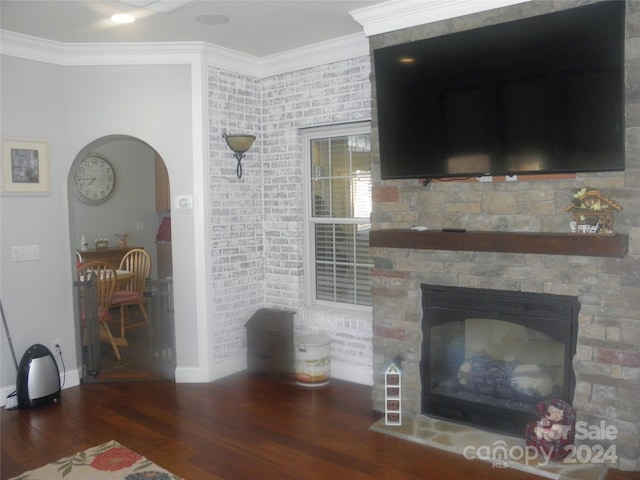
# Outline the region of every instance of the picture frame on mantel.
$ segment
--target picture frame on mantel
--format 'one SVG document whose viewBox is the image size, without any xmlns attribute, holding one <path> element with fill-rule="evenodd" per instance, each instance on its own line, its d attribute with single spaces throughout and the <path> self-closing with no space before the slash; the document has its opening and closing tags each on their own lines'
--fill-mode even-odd
<svg viewBox="0 0 640 480">
<path fill-rule="evenodd" d="M 9 137 L 2 137 L 1 175 L 1 188 L 0 192 L 4 195 L 47 195 L 51 193 L 49 147 L 47 139 Z"/>
</svg>

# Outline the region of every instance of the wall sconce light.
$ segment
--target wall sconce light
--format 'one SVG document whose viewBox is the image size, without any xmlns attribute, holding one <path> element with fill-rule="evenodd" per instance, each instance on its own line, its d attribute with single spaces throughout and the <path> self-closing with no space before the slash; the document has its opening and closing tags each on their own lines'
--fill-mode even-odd
<svg viewBox="0 0 640 480">
<path fill-rule="evenodd" d="M 228 146 L 233 151 L 237 161 L 237 177 L 242 178 L 242 169 L 241 160 L 245 157 L 245 153 L 253 144 L 256 138 L 254 135 L 228 135 L 223 133 L 222 137 L 226 140 Z"/>
</svg>

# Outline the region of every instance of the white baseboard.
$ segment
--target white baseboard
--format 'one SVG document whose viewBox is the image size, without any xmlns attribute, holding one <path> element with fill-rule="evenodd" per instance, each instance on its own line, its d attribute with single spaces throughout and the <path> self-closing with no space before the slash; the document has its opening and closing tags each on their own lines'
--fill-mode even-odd
<svg viewBox="0 0 640 480">
<path fill-rule="evenodd" d="M 203 369 L 196 367 L 177 367 L 175 371 L 175 383 L 206 383 L 220 379 L 247 369 L 247 362 L 246 357 L 232 359 L 229 361 L 218 364 L 212 366 L 208 372 Z"/>
<path fill-rule="evenodd" d="M 0 391 L 0 406 L 5 406 L 7 402 L 7 397 L 11 394 L 16 391 L 16 388 L 14 384 L 13 386 L 3 387 Z"/>
<path fill-rule="evenodd" d="M 206 383 L 220 379 L 246 370 L 247 366 L 246 357 L 233 359 L 230 361 L 213 366 L 211 375 L 206 375 L 200 368 L 177 368 L 175 381 L 178 383 Z M 331 377 L 337 379 L 370 386 L 373 385 L 373 373 L 370 368 L 361 366 L 354 366 L 346 363 L 333 360 L 331 367 Z"/>
<path fill-rule="evenodd" d="M 178 367 L 175 371 L 175 383 L 207 383 L 246 370 L 247 366 L 246 357 L 236 359 L 214 366 L 210 376 L 205 373 L 202 369 L 194 367 Z M 373 378 L 371 369 L 366 367 L 354 366 L 341 362 L 332 361 L 331 370 L 331 374 L 332 378 L 343 380 L 365 385 L 373 385 Z M 66 372 L 66 378 L 61 378 L 61 385 L 64 381 L 63 390 L 80 384 L 80 379 L 79 370 L 76 369 Z M 16 386 L 13 385 L 0 388 L 0 408 L 6 405 L 7 397 L 16 390 Z"/>
<path fill-rule="evenodd" d="M 373 373 L 371 368 L 360 366 L 353 366 L 345 363 L 332 360 L 331 367 L 331 376 L 334 378 L 360 384 L 371 386 L 373 385 Z"/>
<path fill-rule="evenodd" d="M 205 383 L 209 381 L 206 372 L 202 369 L 198 367 L 177 367 L 175 370 L 175 383 Z"/>
<path fill-rule="evenodd" d="M 211 377 L 210 381 L 214 381 L 234 374 L 243 371 L 247 369 L 247 359 L 245 355 L 243 357 L 232 359 L 229 361 L 219 364 L 214 365 L 212 368 Z"/>
<path fill-rule="evenodd" d="M 79 385 L 81 382 L 80 371 L 77 369 L 66 372 L 66 379 L 61 379 L 62 390 L 69 388 Z"/>
</svg>

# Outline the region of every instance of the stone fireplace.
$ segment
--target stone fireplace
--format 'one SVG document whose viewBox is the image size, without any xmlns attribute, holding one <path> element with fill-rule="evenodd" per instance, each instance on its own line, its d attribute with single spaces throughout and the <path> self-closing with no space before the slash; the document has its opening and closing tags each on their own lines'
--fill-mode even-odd
<svg viewBox="0 0 640 480">
<path fill-rule="evenodd" d="M 575 354 L 572 360 L 576 379 L 572 395 L 578 419 L 597 426 L 602 421 L 617 428 L 618 469 L 640 471 L 640 128 L 640 29 L 640 2 L 627 2 L 626 79 L 626 168 L 624 172 L 528 178 L 508 182 L 500 178 L 488 183 L 475 181 L 433 182 L 424 187 L 419 180 L 380 181 L 375 102 L 375 78 L 373 82 L 372 151 L 374 179 L 371 246 L 375 264 L 373 271 L 373 333 L 374 373 L 373 408 L 384 412 L 384 371 L 395 356 L 403 355 L 402 419 L 421 416 L 423 397 L 420 373 L 422 352 L 423 284 L 576 297 L 580 306 Z M 392 45 L 492 23 L 503 22 L 586 3 L 539 0 L 370 37 L 371 49 Z M 615 230 L 623 235 L 604 239 L 589 238 L 583 249 L 572 249 L 584 239 L 568 235 L 570 218 L 564 209 L 571 199 L 571 189 L 587 185 L 600 190 L 625 208 L 616 218 Z M 409 232 L 410 225 L 424 225 L 430 228 L 425 232 Z M 441 228 L 466 228 L 466 233 L 442 233 Z"/>
</svg>

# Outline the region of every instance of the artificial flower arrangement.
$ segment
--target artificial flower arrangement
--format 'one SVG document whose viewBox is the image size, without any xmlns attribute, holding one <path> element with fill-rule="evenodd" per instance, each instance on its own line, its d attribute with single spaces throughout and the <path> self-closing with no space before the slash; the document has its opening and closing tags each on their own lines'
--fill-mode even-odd
<svg viewBox="0 0 640 480">
<path fill-rule="evenodd" d="M 614 233 L 613 227 L 614 223 L 614 212 L 618 212 L 622 211 L 622 207 L 614 201 L 603 195 L 599 190 L 587 186 L 579 188 L 573 189 L 573 201 L 566 207 L 565 211 L 572 212 L 572 219 L 570 223 L 570 229 L 572 233 L 601 234 L 607 233 L 609 234 Z"/>
</svg>

